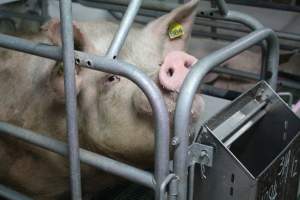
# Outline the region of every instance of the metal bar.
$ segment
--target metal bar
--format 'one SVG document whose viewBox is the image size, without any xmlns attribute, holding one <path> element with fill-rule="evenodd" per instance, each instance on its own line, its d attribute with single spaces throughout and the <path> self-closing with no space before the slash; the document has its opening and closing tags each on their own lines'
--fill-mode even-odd
<svg viewBox="0 0 300 200">
<path fill-rule="evenodd" d="M 41 6 L 41 13 L 43 20 L 44 23 L 46 21 L 50 18 L 48 10 L 49 4 L 48 0 L 40 0 Z"/>
<path fill-rule="evenodd" d="M 177 179 L 176 175 L 174 174 L 169 174 L 166 178 L 162 183 L 160 187 L 160 196 L 159 200 L 165 200 L 165 195 L 166 189 L 168 185 L 172 179 Z"/>
<path fill-rule="evenodd" d="M 194 183 L 195 179 L 194 181 L 195 177 L 195 167 L 196 163 L 194 163 L 190 166 L 189 171 L 189 183 L 188 187 L 189 191 L 188 194 L 188 198 L 189 200 L 193 200 L 194 196 Z"/>
<path fill-rule="evenodd" d="M 154 1 L 143 1 L 142 6 L 142 8 L 150 9 L 167 12 L 174 9 L 175 8 L 180 4 L 172 2 Z M 80 4 L 88 6 L 99 7 L 99 4 L 106 3 L 107 3 L 107 0 L 94 0 L 90 1 L 80 0 L 76 0 L 76 2 L 80 3 Z M 126 6 L 129 4 L 130 0 L 110 0 L 109 3 L 110 4 L 111 4 L 119 6 Z"/>
<path fill-rule="evenodd" d="M 236 77 L 258 81 L 259 79 L 259 75 L 254 73 L 238 70 L 233 69 L 229 68 L 221 67 L 217 67 L 212 70 L 214 72 L 215 72 L 223 74 L 232 75 Z"/>
<path fill-rule="evenodd" d="M 225 1 L 223 0 L 216 0 L 216 6 L 218 7 L 220 14 L 225 16 L 228 14 L 228 10 L 229 11 Z"/>
<path fill-rule="evenodd" d="M 264 116 L 265 116 L 266 112 L 265 110 L 261 110 L 260 112 L 256 113 L 256 115 L 251 117 L 252 119 L 247 122 L 235 132 L 228 138 L 224 141 L 223 142 L 226 147 L 229 148 L 234 141 L 235 141 L 241 136 L 250 128 L 251 128 L 253 124 L 254 124 L 258 121 Z"/>
<path fill-rule="evenodd" d="M 66 103 L 66 110 L 68 142 L 69 151 L 70 173 L 70 179 L 72 198 L 74 200 L 81 200 L 81 177 L 80 172 L 79 149 L 78 135 L 77 114 L 77 98 L 75 84 L 76 86 L 75 73 L 74 50 L 74 41 L 72 19 L 72 0 L 60 0 L 60 10 L 61 26 L 62 46 L 63 52 L 64 74 L 64 87 Z"/>
<path fill-rule="evenodd" d="M 101 155 L 82 149 L 80 149 L 80 159 L 82 162 L 95 167 L 106 172 L 114 174 L 121 177 L 126 178 L 134 182 L 145 186 L 154 189 L 155 187 L 155 183 L 153 175 L 150 172 L 144 171 L 126 164 L 122 163 Z M 0 134 L 7 134 L 29 143 L 33 144 L 50 151 L 64 156 L 68 156 L 68 146 L 64 143 L 55 139 L 53 139 L 43 135 L 42 133 L 38 134 L 33 132 L 4 122 L 0 122 Z"/>
<path fill-rule="evenodd" d="M 21 18 L 23 19 L 35 21 L 42 22 L 44 21 L 44 18 L 36 14 L 32 14 L 22 13 L 15 12 L 4 9 L 0 9 L 0 17 L 3 17 L 14 18 L 12 17 Z"/>
<path fill-rule="evenodd" d="M 32 200 L 32 199 L 11 189 L 4 186 L 0 184 L 0 197 L 2 197 L 9 200 Z"/>
<path fill-rule="evenodd" d="M 134 19 L 138 12 L 142 2 L 142 0 L 131 0 L 131 1 L 123 17 L 118 30 L 114 37 L 112 42 L 106 55 L 108 58 L 115 59 L 117 56 L 125 41 L 129 31 L 134 21 Z"/>
<path fill-rule="evenodd" d="M 251 16 L 248 15 L 240 12 L 234 11 L 229 11 L 224 0 L 217 0 L 217 6 L 219 10 L 214 10 L 208 12 L 200 11 L 199 11 L 197 15 L 208 18 L 213 19 L 227 20 L 240 23 L 248 27 L 253 30 L 257 30 L 263 28 L 264 26 L 257 20 Z M 161 2 L 153 1 L 147 1 L 142 4 L 141 8 L 153 9 L 161 11 L 167 11 L 171 10 L 179 4 L 175 3 L 165 3 L 165 5 L 161 5 Z M 261 78 L 263 81 L 266 77 L 266 71 L 264 71 L 266 63 L 265 57 L 267 49 L 266 44 L 267 43 L 263 42 L 261 47 L 262 49 L 262 65 Z M 126 4 L 127 0 L 113 0 L 109 2 L 112 4 L 122 5 Z M 96 2 L 104 2 L 105 4 L 105 0 L 99 0 Z M 78 0 L 79 3 L 84 3 L 84 1 Z M 220 11 L 220 14 L 216 12 Z"/>
<path fill-rule="evenodd" d="M 267 62 L 269 68 L 272 69 L 272 77 L 269 83 L 275 88 L 274 79 L 277 79 L 278 61 L 278 50 L 279 52 L 278 42 L 274 32 L 270 29 L 261 29 L 250 34 L 238 40 L 219 50 L 200 60 L 193 66 L 185 79 L 178 97 L 175 113 L 174 124 L 174 136 L 179 139 L 179 145 L 175 148 L 174 161 L 174 171 L 177 176 L 179 176 L 179 185 L 178 200 L 185 200 L 187 197 L 187 154 L 189 141 L 188 134 L 189 117 L 193 98 L 199 86 L 205 75 L 215 67 L 234 56 L 257 43 L 267 38 L 268 45 Z"/>
<path fill-rule="evenodd" d="M 300 6 L 292 6 L 281 3 L 274 3 L 263 1 L 248 1 L 232 0 L 228 0 L 228 3 L 233 4 L 243 5 L 256 7 L 265 8 L 275 9 L 295 12 L 299 12 L 300 10 Z"/>
<path fill-rule="evenodd" d="M 169 121 L 168 113 L 162 96 L 160 91 L 153 81 L 145 74 L 135 66 L 122 62 L 104 57 L 97 56 L 75 51 L 76 56 L 75 56 L 78 63 L 85 67 L 110 73 L 116 74 L 127 77 L 138 85 L 145 93 L 152 107 L 154 115 L 155 121 L 155 179 L 157 183 L 157 192 L 159 192 L 159 187 L 169 172 L 169 142 L 170 138 Z M 36 44 L 26 40 L 11 36 L 0 34 L 0 46 L 28 53 L 39 56 L 58 60 L 62 60 L 61 52 L 61 48 L 42 44 Z"/>
<path fill-rule="evenodd" d="M 0 46 L 7 48 L 25 52 L 31 54 L 56 60 L 60 60 L 62 59 L 61 52 L 62 52 L 61 47 L 49 46 L 51 45 L 40 43 L 34 43 L 27 40 L 22 39 L 11 36 L 0 34 Z M 259 80 L 259 76 L 256 75 L 252 73 L 243 72 L 243 73 L 233 69 L 223 68 L 216 68 L 212 70 L 214 71 L 225 74 L 234 75 L 243 78 L 251 79 L 255 80 Z M 294 85 L 288 83 L 284 80 L 279 80 L 280 84 L 297 89 L 299 90 L 300 86 L 292 86 Z"/>
<path fill-rule="evenodd" d="M 42 57 L 48 58 L 61 61 L 62 59 L 62 48 L 47 44 L 43 43 L 35 43 L 28 40 L 23 39 L 16 37 L 3 34 L 0 33 L 0 45 L 1 47 L 10 49 L 23 52 L 26 53 L 36 55 Z"/>
<path fill-rule="evenodd" d="M 293 103 L 294 97 L 293 99 L 293 94 L 289 92 L 279 92 L 278 95 L 282 98 L 287 97 L 287 102 L 288 106 L 290 106 L 291 107 Z"/>
<path fill-rule="evenodd" d="M 258 30 L 263 28 L 264 26 L 257 20 L 251 16 L 248 15 L 240 12 L 234 11 L 229 11 L 225 17 L 226 19 L 237 22 L 241 23 L 253 30 Z M 263 41 L 261 47 L 261 51 L 262 55 L 261 60 L 261 75 L 260 79 L 263 80 L 265 80 L 267 75 L 267 70 L 266 66 L 268 61 L 265 59 L 267 55 L 267 46 L 265 41 Z M 276 76 L 276 80 L 272 80 L 275 81 L 277 81 L 277 77 Z M 275 82 L 275 86 L 276 88 L 276 84 Z"/>
<path fill-rule="evenodd" d="M 203 37 L 216 38 L 228 41 L 234 41 L 239 38 L 246 35 L 247 34 L 238 37 L 238 36 L 227 35 L 218 33 L 212 33 L 198 30 L 194 30 L 192 33 L 193 36 L 199 36 Z M 295 46 L 293 47 L 289 45 L 281 44 L 280 43 L 280 48 L 284 50 L 287 50 L 292 51 L 300 48 L 299 46 Z"/>
<path fill-rule="evenodd" d="M 217 27 L 215 27 L 211 26 L 210 28 L 210 32 L 216 34 L 218 30 L 217 31 Z M 217 7 L 216 2 L 215 0 L 211 0 L 211 6 L 212 8 L 216 8 Z M 216 21 L 213 19 L 211 19 L 211 21 Z M 196 19 L 194 23 L 196 24 Z M 215 39 L 217 38 L 213 38 L 211 39 Z"/>
<path fill-rule="evenodd" d="M 154 115 L 156 127 L 155 128 L 156 137 L 155 138 L 155 179 L 157 183 L 156 194 L 156 199 L 158 200 L 159 198 L 160 185 L 162 184 L 166 177 L 169 173 L 169 131 L 169 122 L 168 113 L 166 109 L 165 103 L 160 91 L 154 82 L 146 75 L 142 71 L 135 67 L 129 64 L 111 59 L 101 58 L 101 57 L 80 52 L 75 53 L 76 60 L 79 65 L 93 69 L 115 74 L 126 77 L 133 81 L 136 85 L 140 87 L 147 97 L 151 105 Z"/>
<path fill-rule="evenodd" d="M 143 16 L 152 17 L 158 17 L 174 8 L 180 4 L 178 4 L 167 3 L 167 4 L 163 9 L 159 8 L 160 4 L 156 5 L 158 1 L 151 1 L 151 3 L 146 2 L 142 4 L 142 8 L 138 13 Z M 95 7 L 109 10 L 113 11 L 124 12 L 125 8 L 126 5 L 124 0 L 118 4 L 116 4 L 115 0 L 111 1 L 112 2 L 101 1 L 93 2 L 95 1 L 90 2 L 79 0 L 76 1 L 86 6 Z M 198 19 L 203 17 L 206 18 L 210 17 L 210 18 L 214 19 L 214 16 L 203 16 L 200 11 L 197 16 L 195 23 L 196 25 L 212 26 L 225 29 L 243 32 L 249 32 L 248 30 L 240 26 L 234 26 L 234 24 L 231 24 L 227 23 L 223 25 L 222 24 L 217 22 L 213 24 L 209 24 L 212 22 L 199 21 Z M 281 32 L 277 31 L 278 35 L 279 38 L 287 40 L 300 41 L 300 36 L 296 34 L 288 33 Z M 290 50 L 292 49 L 281 45 L 282 50 L 283 49 Z M 213 34 L 209 36 L 212 37 L 218 37 L 219 39 L 219 35 Z M 225 19 L 220 18 L 219 20 L 231 21 Z M 224 39 L 223 37 L 220 38 Z M 157 9 L 159 10 L 154 10 Z"/>
</svg>

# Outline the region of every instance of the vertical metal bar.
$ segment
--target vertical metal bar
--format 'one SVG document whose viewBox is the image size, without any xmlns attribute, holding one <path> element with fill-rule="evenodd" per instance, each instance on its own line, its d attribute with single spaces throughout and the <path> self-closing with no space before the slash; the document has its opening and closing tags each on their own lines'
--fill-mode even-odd
<svg viewBox="0 0 300 200">
<path fill-rule="evenodd" d="M 211 26 L 210 28 L 210 32 L 214 34 L 218 33 L 217 32 L 217 27 Z M 215 0 L 211 0 L 211 8 L 216 8 L 217 7 L 216 2 Z M 211 19 L 211 21 L 216 22 L 216 20 L 215 19 Z M 214 37 L 213 37 L 212 39 L 218 39 Z"/>
<path fill-rule="evenodd" d="M 124 63 L 119 61 L 86 54 L 81 52 L 76 52 L 76 57 L 79 61 L 79 65 L 98 70 L 123 76 L 133 81 L 144 93 L 147 97 L 153 110 L 155 122 L 155 172 L 156 190 L 155 199 L 159 200 L 160 196 L 160 187 L 163 182 L 169 173 L 169 144 L 170 137 L 169 120 L 168 113 L 166 108 L 165 103 L 160 91 L 155 83 L 151 80 L 149 76 L 145 74 L 139 69 L 129 64 Z"/>
<path fill-rule="evenodd" d="M 225 0 L 216 0 L 216 4 L 221 14 L 221 15 L 226 16 L 228 12 L 228 8 L 226 3 Z"/>
<path fill-rule="evenodd" d="M 48 20 L 49 18 L 48 7 L 49 3 L 48 0 L 40 0 L 41 6 L 41 14 L 44 22 Z"/>
<path fill-rule="evenodd" d="M 115 59 L 118 55 L 119 52 L 123 45 L 125 41 L 129 31 L 134 21 L 134 19 L 138 12 L 142 2 L 142 0 L 131 0 L 131 1 L 124 15 L 118 30 L 114 37 L 112 42 L 106 55 L 108 58 Z"/>
<path fill-rule="evenodd" d="M 194 185 L 195 169 L 195 162 L 191 167 L 190 165 L 189 172 L 189 183 L 188 188 L 189 186 L 188 198 L 189 200 L 193 200 L 194 196 L 193 197 L 194 193 Z"/>
<path fill-rule="evenodd" d="M 229 11 L 226 16 L 226 18 L 243 24 L 253 30 L 258 30 L 264 27 L 260 22 L 251 16 L 248 15 L 240 12 L 234 11 Z M 266 69 L 267 63 L 266 57 L 267 55 L 267 46 L 265 41 L 263 41 L 261 47 L 262 54 L 261 61 L 261 67 L 262 65 L 260 77 L 261 80 L 265 80 L 267 75 L 267 67 Z M 276 91 L 276 87 L 272 89 L 275 89 Z"/>
<path fill-rule="evenodd" d="M 262 29 L 249 34 L 221 49 L 198 61 L 193 67 L 185 79 L 178 97 L 175 113 L 174 122 L 174 136 L 179 138 L 179 145 L 176 147 L 174 157 L 174 172 L 179 178 L 178 200 L 187 200 L 187 177 L 188 173 L 187 162 L 187 151 L 189 143 L 188 134 L 189 117 L 194 96 L 204 76 L 214 67 L 236 55 L 240 52 L 252 46 L 258 42 L 267 38 L 268 46 L 267 58 L 268 63 L 268 67 L 273 69 L 273 76 L 270 81 L 270 84 L 274 84 L 274 78 L 277 78 L 279 50 L 278 41 L 274 32 L 269 29 Z"/>
<path fill-rule="evenodd" d="M 70 168 L 70 180 L 72 195 L 72 200 L 81 200 L 81 179 L 80 172 L 79 149 L 78 138 L 77 115 L 77 103 L 76 99 L 75 78 L 75 72 L 74 49 L 73 29 L 72 20 L 72 0 L 60 0 L 60 9 L 61 25 L 62 47 L 63 51 L 64 73 L 65 96 L 66 100 L 67 126 L 68 141 Z"/>
</svg>

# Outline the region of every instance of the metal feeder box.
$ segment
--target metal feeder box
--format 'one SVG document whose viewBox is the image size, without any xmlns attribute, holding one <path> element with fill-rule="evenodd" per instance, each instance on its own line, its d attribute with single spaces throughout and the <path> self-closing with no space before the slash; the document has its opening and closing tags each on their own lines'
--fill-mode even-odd
<svg viewBox="0 0 300 200">
<path fill-rule="evenodd" d="M 205 163 L 203 160 L 201 165 L 196 164 L 194 181 L 190 182 L 194 191 L 193 199 L 197 200 L 201 199 L 218 200 L 296 200 L 298 186 L 299 172 L 300 140 L 299 136 L 300 132 L 300 119 L 295 115 L 281 98 L 264 82 L 260 82 L 253 88 L 242 95 L 232 103 L 205 123 L 198 135 L 197 142 L 204 146 L 209 146 L 213 147 L 213 156 L 207 156 Z M 212 165 L 208 168 L 209 159 L 212 159 Z"/>
</svg>

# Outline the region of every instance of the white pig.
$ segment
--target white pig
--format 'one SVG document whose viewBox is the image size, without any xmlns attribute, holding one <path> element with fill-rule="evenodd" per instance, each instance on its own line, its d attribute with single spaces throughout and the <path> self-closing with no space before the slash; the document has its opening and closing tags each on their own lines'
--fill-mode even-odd
<svg viewBox="0 0 300 200">
<path fill-rule="evenodd" d="M 144 94 L 129 80 L 114 75 L 87 69 L 76 66 L 76 81 L 79 136 L 80 146 L 85 149 L 143 168 L 153 167 L 154 147 L 154 128 L 152 111 Z M 66 120 L 63 83 L 63 71 L 61 63 L 43 58 L 9 50 L 1 49 L 0 80 L 0 120 L 31 130 L 62 141 L 66 141 Z M 184 77 L 173 79 L 173 75 L 158 77 L 158 74 L 167 73 L 168 66 L 173 68 L 174 76 L 182 68 L 189 68 L 192 63 L 173 66 L 169 66 L 168 62 L 164 63 L 164 57 L 172 56 L 174 51 L 183 51 L 189 38 L 199 0 L 194 0 L 181 6 L 169 13 L 151 22 L 145 27 L 133 27 L 120 54 L 119 59 L 135 65 L 152 77 L 164 96 L 171 119 L 174 111 L 177 94 L 181 86 L 177 81 L 181 81 Z M 0 134 L 0 182 L 7 185 L 36 199 L 67 199 L 69 192 L 69 179 L 68 162 L 66 158 L 20 141 L 14 138 Z M 119 25 L 105 21 L 96 22 L 73 22 L 75 49 L 99 55 L 104 55 Z M 91 194 L 114 183 L 114 177 L 82 164 L 82 185 L 84 194 Z M 19 35 L 32 41 L 60 45 L 60 22 L 54 19 L 43 26 L 43 33 L 39 33 L 28 36 Z M 184 31 L 183 36 L 171 40 L 168 35 L 168 26 L 174 22 L 180 23 Z M 196 95 L 192 110 L 194 120 L 199 115 L 203 107 L 203 102 L 200 95 Z M 184 62 L 189 59 L 187 54 L 178 54 Z"/>
</svg>

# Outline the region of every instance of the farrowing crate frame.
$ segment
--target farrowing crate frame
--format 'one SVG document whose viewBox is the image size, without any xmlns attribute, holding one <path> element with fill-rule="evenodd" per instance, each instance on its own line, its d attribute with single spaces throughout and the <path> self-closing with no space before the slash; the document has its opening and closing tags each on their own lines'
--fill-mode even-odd
<svg viewBox="0 0 300 200">
<path fill-rule="evenodd" d="M 172 142 L 175 146 L 174 161 L 174 172 L 169 172 L 169 154 L 170 140 L 169 119 L 162 95 L 151 79 L 136 67 L 127 63 L 119 61 L 117 57 L 136 15 L 142 4 L 142 0 L 135 0 L 131 1 L 108 51 L 106 56 L 101 57 L 74 50 L 71 7 L 72 0 L 60 0 L 60 8 L 62 39 L 62 48 L 28 41 L 17 37 L 0 34 L 0 46 L 6 48 L 23 52 L 64 62 L 65 71 L 64 75 L 65 80 L 66 102 L 68 145 L 61 142 L 9 124 L 4 122 L 0 122 L 0 134 L 7 134 L 50 151 L 69 157 L 70 165 L 70 180 L 72 199 L 81 199 L 80 161 L 88 164 L 110 173 L 120 176 L 137 183 L 153 189 L 155 193 L 155 200 L 165 200 L 166 189 L 169 185 L 169 192 L 167 196 L 170 199 L 187 200 L 187 169 L 188 133 L 189 115 L 193 98 L 204 76 L 216 66 L 252 46 L 262 41 L 266 41 L 264 45 L 265 58 L 261 73 L 261 79 L 266 79 L 267 71 L 271 71 L 272 75 L 268 82 L 275 89 L 277 80 L 278 54 L 279 50 L 277 37 L 271 29 L 264 28 L 257 20 L 245 14 L 228 10 L 225 1 L 221 0 L 217 1 L 218 10 L 208 11 L 207 16 L 212 13 L 219 18 L 241 23 L 249 27 L 254 31 L 223 48 L 202 59 L 195 64 L 185 80 L 178 98 L 175 114 L 175 130 Z M 133 81 L 137 86 L 141 88 L 147 97 L 153 109 L 155 121 L 155 161 L 154 174 L 97 154 L 79 148 L 76 113 L 75 76 L 75 63 L 83 67 L 123 76 Z M 1 185 L 0 190 L 1 195 L 13 199 L 30 199 Z"/>
</svg>

